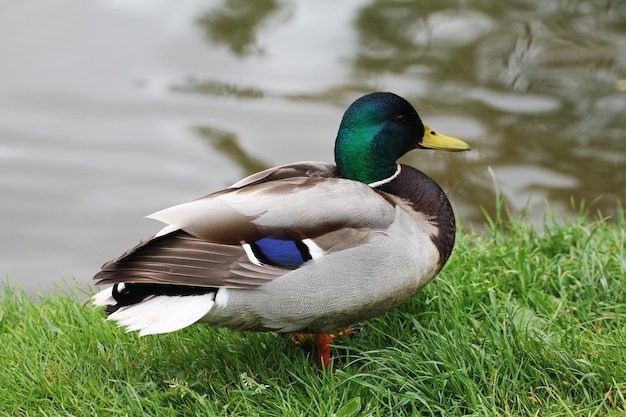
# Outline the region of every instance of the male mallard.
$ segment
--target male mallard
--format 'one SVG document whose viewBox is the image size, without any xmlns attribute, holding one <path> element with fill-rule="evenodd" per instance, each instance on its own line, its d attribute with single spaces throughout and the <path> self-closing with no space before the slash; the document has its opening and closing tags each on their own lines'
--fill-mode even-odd
<svg viewBox="0 0 626 417">
<path fill-rule="evenodd" d="M 318 162 L 303 162 L 275 167 L 252 175 L 227 188 L 196 200 L 169 208 L 148 216 L 168 225 L 153 237 L 104 265 L 95 278 L 98 284 L 114 284 L 94 296 L 94 304 L 106 307 L 109 318 L 142 335 L 171 332 L 198 322 L 239 330 L 316 333 L 321 366 L 329 366 L 329 332 L 381 314 L 402 304 L 434 278 L 450 256 L 455 238 L 455 219 L 450 204 L 441 188 L 425 174 L 395 161 L 413 148 L 425 148 L 452 151 L 470 150 L 468 143 L 438 133 L 423 124 L 415 109 L 404 99 L 392 93 L 373 93 L 357 99 L 344 114 L 335 143 L 335 165 Z"/>
</svg>

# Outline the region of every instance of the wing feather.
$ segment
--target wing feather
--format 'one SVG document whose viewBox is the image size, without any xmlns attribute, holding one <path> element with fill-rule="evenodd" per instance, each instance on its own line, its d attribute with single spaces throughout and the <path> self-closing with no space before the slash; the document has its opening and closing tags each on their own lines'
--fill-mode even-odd
<svg viewBox="0 0 626 417">
<path fill-rule="evenodd" d="M 289 166 L 265 175 L 262 180 L 253 181 L 238 188 L 232 188 L 206 196 L 197 200 L 168 208 L 148 216 L 186 231 L 192 235 L 209 241 L 231 244 L 255 241 L 265 237 L 294 240 L 320 236 L 343 228 L 374 229 L 386 229 L 394 219 L 394 209 L 388 198 L 361 182 L 321 175 L 312 175 L 310 166 L 305 170 L 298 171 Z M 279 174 L 284 170 L 299 172 L 301 176 L 286 177 Z"/>
<path fill-rule="evenodd" d="M 273 280 L 294 269 L 252 262 L 242 245 L 266 238 L 293 240 L 309 239 L 323 252 L 342 250 L 368 241 L 376 234 L 383 233 L 393 221 L 395 214 L 393 203 L 381 193 L 362 183 L 337 177 L 334 165 L 306 162 L 269 169 L 251 176 L 226 189 L 193 201 L 166 209 L 149 216 L 168 224 L 164 231 L 113 260 L 104 264 L 101 271 L 94 277 L 98 284 L 112 284 L 124 282 L 165 284 L 215 288 L 253 288 Z"/>
<path fill-rule="evenodd" d="M 227 287 L 246 288 L 255 287 L 282 275 L 288 271 L 269 266 L 258 266 L 251 263 L 240 245 L 227 245 L 210 242 L 194 237 L 181 230 L 169 234 L 151 239 L 139 245 L 117 258 L 103 265 L 101 270 L 95 277 L 98 285 L 124 282 L 153 283 L 207 287 Z"/>
</svg>

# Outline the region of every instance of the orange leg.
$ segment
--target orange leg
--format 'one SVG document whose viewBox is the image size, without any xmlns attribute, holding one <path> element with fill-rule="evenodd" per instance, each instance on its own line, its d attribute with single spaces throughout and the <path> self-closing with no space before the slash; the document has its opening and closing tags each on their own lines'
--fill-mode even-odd
<svg viewBox="0 0 626 417">
<path fill-rule="evenodd" d="M 317 353 L 318 357 L 317 364 L 319 369 L 327 369 L 330 367 L 331 353 L 331 346 L 333 341 L 339 336 L 352 333 L 359 330 L 358 328 L 350 328 L 334 333 L 328 333 L 328 332 L 312 334 L 302 333 L 293 333 L 291 339 L 296 344 L 300 346 L 309 343 L 315 343 L 317 347 Z"/>
<path fill-rule="evenodd" d="M 321 370 L 330 368 L 331 352 L 331 346 L 332 342 L 335 337 L 329 333 L 317 333 L 316 337 L 318 356 L 317 364 L 319 369 Z"/>
</svg>

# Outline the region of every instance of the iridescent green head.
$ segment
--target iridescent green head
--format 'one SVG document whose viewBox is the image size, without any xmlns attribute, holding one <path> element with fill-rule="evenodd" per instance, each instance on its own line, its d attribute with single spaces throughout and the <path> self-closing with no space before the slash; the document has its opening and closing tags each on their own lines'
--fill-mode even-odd
<svg viewBox="0 0 626 417">
<path fill-rule="evenodd" d="M 404 99 L 392 93 L 380 92 L 366 95 L 355 101 L 346 111 L 341 123 L 335 145 L 335 160 L 340 176 L 370 184 L 391 177 L 397 170 L 396 160 L 414 148 L 427 148 L 453 151 L 470 150 L 469 145 L 461 140 L 437 133 L 424 124 L 411 104 Z"/>
</svg>

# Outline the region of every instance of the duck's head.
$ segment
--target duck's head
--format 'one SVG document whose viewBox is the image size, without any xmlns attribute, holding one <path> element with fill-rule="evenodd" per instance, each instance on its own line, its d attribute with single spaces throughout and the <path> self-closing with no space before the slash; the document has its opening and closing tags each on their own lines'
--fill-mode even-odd
<svg viewBox="0 0 626 417">
<path fill-rule="evenodd" d="M 438 133 L 423 123 L 412 105 L 404 99 L 392 93 L 380 92 L 366 95 L 358 99 L 346 110 L 341 123 L 335 145 L 335 160 L 340 176 L 370 184 L 390 177 L 397 171 L 396 162 L 402 155 L 416 148 L 455 151 L 469 150 L 470 146 L 462 140 Z"/>
</svg>

